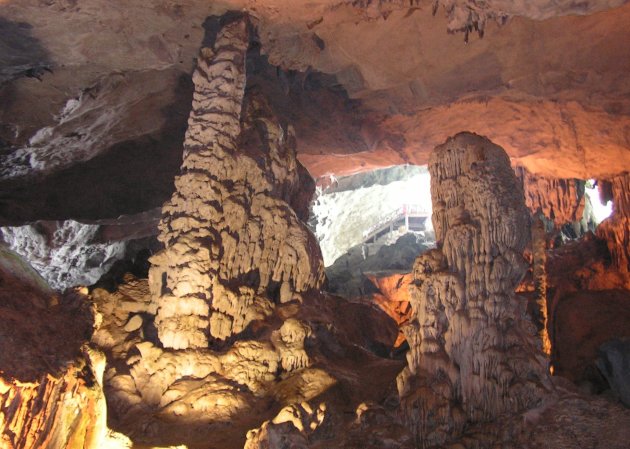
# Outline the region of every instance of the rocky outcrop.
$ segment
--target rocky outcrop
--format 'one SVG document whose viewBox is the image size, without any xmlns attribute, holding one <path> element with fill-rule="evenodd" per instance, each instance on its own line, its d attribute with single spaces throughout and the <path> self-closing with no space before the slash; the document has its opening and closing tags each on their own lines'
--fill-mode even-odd
<svg viewBox="0 0 630 449">
<path fill-rule="evenodd" d="M 612 197 L 613 205 L 613 212 L 612 216 L 600 224 L 597 230 L 597 236 L 606 241 L 613 260 L 614 265 L 622 272 L 627 273 L 630 269 L 630 175 L 626 173 L 608 180 L 608 185 L 604 190 L 609 192 Z"/>
<path fill-rule="evenodd" d="M 529 239 L 529 215 L 508 158 L 503 150 L 486 139 L 470 133 L 460 133 L 435 149 L 430 161 L 433 207 L 433 221 L 438 247 L 419 257 L 414 266 L 414 285 L 411 291 L 412 320 L 404 331 L 411 348 L 407 356 L 408 366 L 398 378 L 398 387 L 405 418 L 423 444 L 429 446 L 442 444 L 461 433 L 466 423 L 492 420 L 505 413 L 519 413 L 540 405 L 551 392 L 545 360 L 538 351 L 531 324 L 524 316 L 524 305 L 515 298 L 514 290 L 526 270 L 522 254 Z"/>
<path fill-rule="evenodd" d="M 316 241 L 290 207 L 291 198 L 299 188 L 298 164 L 295 158 L 295 143 L 290 130 L 282 127 L 274 117 L 263 99 L 252 93 L 245 99 L 246 71 L 246 53 L 249 43 L 247 20 L 239 19 L 225 26 L 219 33 L 213 48 L 203 47 L 193 79 L 196 88 L 184 145 L 184 158 L 181 175 L 175 180 L 176 192 L 164 206 L 159 237 L 166 249 L 151 258 L 150 285 L 158 307 L 156 321 L 160 341 L 166 348 L 206 348 L 212 340 L 223 340 L 243 332 L 252 321 L 265 319 L 272 313 L 275 303 L 299 299 L 302 293 L 319 287 L 323 280 L 323 267 Z"/>
</svg>

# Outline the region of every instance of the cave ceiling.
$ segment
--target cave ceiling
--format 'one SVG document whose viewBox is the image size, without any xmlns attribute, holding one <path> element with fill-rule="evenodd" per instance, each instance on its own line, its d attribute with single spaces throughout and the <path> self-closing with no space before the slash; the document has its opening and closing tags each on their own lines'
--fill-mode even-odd
<svg viewBox="0 0 630 449">
<path fill-rule="evenodd" d="M 0 213 L 3 223 L 45 218 L 103 218 L 158 207 L 172 190 L 172 179 L 181 161 L 181 149 L 192 93 L 191 73 L 207 29 L 207 17 L 231 10 L 248 11 L 256 25 L 260 56 L 250 68 L 250 81 L 268 92 L 285 119 L 293 124 L 298 141 L 298 157 L 312 175 L 343 174 L 401 163 L 426 164 L 429 152 L 449 136 L 463 130 L 480 133 L 505 148 L 514 163 L 540 175 L 554 177 L 611 177 L 630 168 L 630 6 L 625 0 L 550 1 L 462 0 L 418 1 L 262 0 L 129 2 L 121 0 L 0 0 L 0 188 Z M 100 195 L 88 194 L 98 184 Z"/>
</svg>

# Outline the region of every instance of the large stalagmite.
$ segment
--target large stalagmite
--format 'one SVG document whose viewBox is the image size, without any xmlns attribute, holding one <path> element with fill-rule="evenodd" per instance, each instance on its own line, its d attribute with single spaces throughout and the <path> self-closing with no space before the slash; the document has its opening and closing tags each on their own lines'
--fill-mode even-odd
<svg viewBox="0 0 630 449">
<path fill-rule="evenodd" d="M 251 93 L 245 96 L 246 76 L 246 54 L 249 43 L 247 20 L 241 18 L 228 24 L 219 32 L 213 49 L 203 47 L 193 79 L 195 86 L 192 109 L 184 144 L 184 158 L 181 174 L 175 181 L 176 191 L 164 206 L 159 238 L 166 248 L 151 259 L 150 290 L 158 305 L 156 323 L 160 340 L 165 347 L 177 349 L 208 347 L 213 340 L 224 340 L 243 331 L 252 321 L 263 319 L 271 314 L 275 303 L 299 299 L 301 293 L 320 286 L 323 280 L 323 266 L 316 241 L 289 206 L 300 186 L 294 139 L 290 129 L 284 129 L 273 116 L 262 98 Z"/>
<path fill-rule="evenodd" d="M 517 413 L 541 404 L 550 387 L 545 360 L 538 351 L 532 325 L 525 317 L 525 306 L 514 296 L 514 290 L 526 269 L 522 254 L 530 236 L 528 211 L 524 203 L 523 194 L 504 151 L 486 139 L 470 133 L 460 133 L 435 149 L 430 159 L 431 187 L 433 206 L 433 223 L 439 247 L 420 256 L 414 265 L 414 284 L 411 289 L 412 318 L 405 331 L 409 344 L 408 365 L 397 380 L 405 417 L 424 445 L 432 446 L 457 438 L 466 423 L 492 420 L 505 413 Z"/>
<path fill-rule="evenodd" d="M 176 191 L 163 207 L 158 237 L 165 249 L 152 256 L 148 282 L 128 277 L 113 295 L 98 288 L 91 294 L 103 319 L 92 341 L 109 356 L 104 382 L 113 423 L 132 438 L 150 445 L 160 441 L 232 448 L 271 409 L 277 384 L 299 371 L 306 372 L 311 362 L 304 345 L 312 334 L 311 326 L 296 316 L 306 295 L 318 291 L 323 281 L 323 261 L 315 238 L 302 221 L 304 172 L 295 157 L 295 141 L 291 128 L 280 123 L 257 87 L 248 87 L 246 73 L 251 27 L 246 16 L 230 13 L 218 20 L 214 46 L 202 48 L 193 80 L 195 86 L 180 175 L 175 180 Z M 321 369 L 307 388 L 315 396 L 335 381 Z"/>
</svg>

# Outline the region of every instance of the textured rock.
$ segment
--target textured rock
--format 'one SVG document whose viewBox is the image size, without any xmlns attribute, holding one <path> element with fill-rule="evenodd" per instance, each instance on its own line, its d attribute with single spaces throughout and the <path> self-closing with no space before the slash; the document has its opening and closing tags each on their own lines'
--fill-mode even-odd
<svg viewBox="0 0 630 449">
<path fill-rule="evenodd" d="M 517 167 L 515 171 L 518 177 L 522 182 L 526 205 L 533 214 L 542 214 L 554 223 L 556 227 L 569 223 L 581 220 L 584 214 L 585 200 L 585 182 L 577 179 L 563 179 L 547 178 L 533 175 L 522 167 Z"/>
<path fill-rule="evenodd" d="M 85 346 L 92 328 L 92 316 L 83 298 L 74 293 L 63 296 L 56 295 L 17 255 L 3 249 L 0 253 L 0 446 L 7 449 L 57 449 L 61 448 L 94 449 L 104 447 L 111 440 L 118 437 L 107 429 L 107 414 L 105 398 L 102 389 L 102 375 L 105 362 L 103 355 Z"/>
<path fill-rule="evenodd" d="M 302 293 L 320 286 L 323 280 L 323 269 L 314 238 L 289 206 L 293 192 L 299 189 L 298 163 L 295 158 L 294 141 L 290 129 L 284 129 L 274 118 L 263 99 L 251 93 L 244 105 L 246 52 L 249 44 L 247 21 L 239 20 L 228 25 L 219 32 L 213 49 L 203 47 L 193 80 L 195 84 L 192 109 L 185 141 L 182 174 L 175 180 L 176 192 L 164 206 L 159 238 L 165 245 L 165 250 L 151 258 L 150 285 L 158 306 L 156 322 L 161 342 L 166 347 L 178 349 L 207 347 L 211 339 L 224 340 L 243 331 L 251 322 L 270 316 L 275 301 L 286 302 L 296 299 Z"/>
<path fill-rule="evenodd" d="M 613 212 L 612 216 L 600 224 L 597 230 L 597 235 L 606 241 L 614 263 L 617 268 L 622 272 L 626 272 L 630 271 L 630 175 L 625 174 L 612 178 L 609 182 L 613 204 Z"/>
<path fill-rule="evenodd" d="M 209 15 L 223 13 L 229 8 L 254 12 L 262 49 L 283 87 L 267 94 L 284 107 L 284 114 L 296 127 L 302 159 L 313 175 L 337 174 L 401 163 L 425 164 L 432 147 L 464 128 L 488 136 L 533 173 L 559 177 L 611 177 L 628 167 L 627 137 L 630 109 L 626 74 L 630 68 L 628 49 L 630 6 L 622 1 L 572 2 L 440 1 L 437 15 L 433 16 L 431 1 L 350 2 L 338 0 L 319 0 L 307 3 L 278 0 L 207 2 L 192 0 L 185 6 L 162 0 L 147 7 L 122 1 L 86 0 L 79 5 L 63 1 L 41 3 L 30 0 L 2 3 L 0 31 L 3 41 L 0 95 L 4 107 L 0 112 L 1 170 L 8 178 L 1 190 L 12 193 L 3 199 L 2 218 L 22 223 L 36 219 L 101 218 L 153 208 L 170 194 L 168 183 L 175 168 L 190 105 L 191 85 L 188 81 L 204 33 L 201 25 Z M 485 39 L 470 38 L 467 46 L 461 33 L 447 34 L 447 29 L 467 31 L 474 22 L 481 26 L 487 16 Z M 513 18 L 500 28 L 494 21 L 508 16 Z M 38 203 L 23 210 L 22 197 Z M 27 182 L 17 182 L 17 175 L 35 175 Z M 58 208 L 43 200 L 44 196 L 59 202 Z M 144 174 L 138 184 L 136 173 Z"/>
<path fill-rule="evenodd" d="M 16 227 L 4 227 L 0 228 L 3 240 L 16 252 L 25 258 L 46 280 L 54 289 L 63 290 L 73 286 L 94 284 L 118 260 L 124 256 L 125 248 L 125 243 L 120 241 L 108 243 L 100 240 L 100 226 L 81 223 L 71 220 L 60 222 L 40 222 L 35 224 Z"/>
<path fill-rule="evenodd" d="M 405 418 L 419 439 L 429 446 L 442 444 L 461 433 L 466 423 L 492 420 L 505 413 L 518 413 L 541 405 L 545 397 L 552 394 L 544 359 L 538 351 L 531 324 L 524 316 L 524 306 L 512 293 L 526 270 L 522 254 L 529 239 L 529 214 L 507 156 L 501 148 L 475 134 L 461 133 L 435 149 L 429 165 L 432 185 L 433 221 L 438 247 L 419 257 L 414 266 L 414 286 L 411 291 L 412 320 L 404 331 L 410 346 L 407 356 L 408 366 L 398 378 L 398 387 Z"/>
<path fill-rule="evenodd" d="M 310 447 L 307 437 L 314 432 L 315 432 L 325 419 L 326 405 L 322 403 L 315 410 L 306 402 L 299 404 L 295 404 L 287 406 L 280 411 L 276 417 L 269 421 L 265 421 L 260 428 L 249 431 L 247 435 L 247 440 L 243 449 L 263 449 L 267 448 L 290 449 L 306 448 Z"/>
<path fill-rule="evenodd" d="M 246 67 L 250 28 L 248 16 L 230 13 L 215 23 L 217 34 L 209 33 L 212 47 L 203 47 L 193 79 L 195 86 L 181 173 L 175 180 L 175 193 L 163 206 L 158 238 L 165 247 L 152 257 L 148 282 L 128 275 L 112 294 L 99 287 L 91 295 L 96 305 L 98 326 L 91 341 L 108 355 L 105 384 L 113 422 L 134 440 L 144 444 L 185 443 L 233 447 L 245 434 L 226 432 L 226 428 L 251 429 L 269 415 L 272 404 L 300 396 L 308 400 L 336 382 L 323 370 L 309 369 L 312 362 L 305 349 L 313 331 L 308 323 L 297 317 L 302 300 L 309 295 L 318 295 L 323 279 L 323 263 L 315 239 L 293 208 L 304 214 L 308 189 L 301 190 L 303 171 L 295 157 L 295 142 L 290 128 L 281 125 L 262 96 L 253 89 L 246 91 Z M 174 424 L 179 430 L 172 434 Z"/>
</svg>

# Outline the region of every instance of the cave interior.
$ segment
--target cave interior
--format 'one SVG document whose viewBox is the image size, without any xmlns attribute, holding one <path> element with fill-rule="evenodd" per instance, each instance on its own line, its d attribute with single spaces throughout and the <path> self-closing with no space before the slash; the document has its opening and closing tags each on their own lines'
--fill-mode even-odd
<svg viewBox="0 0 630 449">
<path fill-rule="evenodd" d="M 0 0 L 0 447 L 10 449 L 324 449 L 629 448 L 630 430 L 630 4 L 629 0 L 311 0 L 152 0 Z"/>
</svg>

